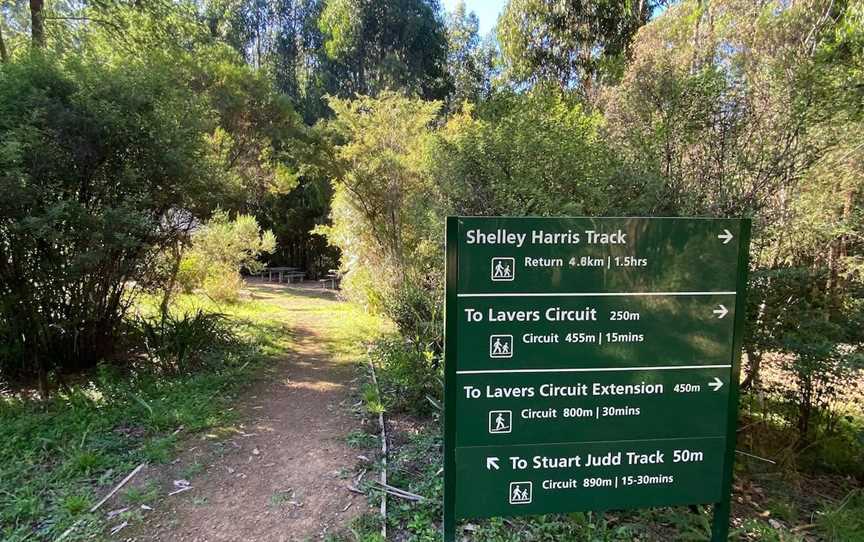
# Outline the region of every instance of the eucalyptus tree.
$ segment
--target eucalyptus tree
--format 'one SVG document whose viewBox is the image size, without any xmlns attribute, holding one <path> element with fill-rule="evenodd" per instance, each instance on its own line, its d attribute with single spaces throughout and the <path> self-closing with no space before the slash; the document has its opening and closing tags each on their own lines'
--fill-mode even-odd
<svg viewBox="0 0 864 542">
<path fill-rule="evenodd" d="M 649 0 L 509 0 L 498 26 L 498 37 L 507 66 L 509 77 L 517 84 L 533 85 L 541 82 L 552 83 L 563 89 L 579 88 L 585 96 L 589 95 L 598 80 L 615 79 L 622 71 L 633 35 L 650 19 L 656 3 Z"/>
<path fill-rule="evenodd" d="M 402 90 L 429 99 L 439 99 L 446 96 L 449 84 L 445 65 L 447 57 L 447 38 L 438 0 L 328 0 L 318 25 L 325 36 L 324 45 L 328 58 L 339 67 L 338 95 L 346 97 L 356 94 L 375 96 L 385 90 Z"/>
<path fill-rule="evenodd" d="M 447 68 L 452 87 L 447 99 L 448 108 L 453 109 L 466 102 L 475 104 L 490 96 L 492 92 L 492 80 L 497 51 L 489 40 L 484 40 L 479 34 L 479 21 L 475 13 L 467 11 L 464 0 L 460 0 L 448 16 L 447 21 L 448 54 L 447 61 Z"/>
</svg>

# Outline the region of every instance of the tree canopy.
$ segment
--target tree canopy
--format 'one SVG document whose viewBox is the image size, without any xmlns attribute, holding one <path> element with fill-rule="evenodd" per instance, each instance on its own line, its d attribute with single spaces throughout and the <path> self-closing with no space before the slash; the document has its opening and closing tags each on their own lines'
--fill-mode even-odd
<svg viewBox="0 0 864 542">
<path fill-rule="evenodd" d="M 530 84 L 551 83 L 563 89 L 577 87 L 588 94 L 596 82 L 605 78 L 614 79 L 624 65 L 631 41 L 637 30 L 649 20 L 655 5 L 649 1 L 591 0 L 509 0 L 499 23 L 498 36 L 510 75 L 516 82 Z"/>
<path fill-rule="evenodd" d="M 443 98 L 448 90 L 445 64 L 447 52 L 446 34 L 437 0 L 328 0 L 319 22 L 319 27 L 324 35 L 324 45 L 328 58 L 339 65 L 340 77 L 339 96 L 349 96 L 353 94 L 376 95 L 385 90 L 405 90 L 429 99 Z"/>
</svg>

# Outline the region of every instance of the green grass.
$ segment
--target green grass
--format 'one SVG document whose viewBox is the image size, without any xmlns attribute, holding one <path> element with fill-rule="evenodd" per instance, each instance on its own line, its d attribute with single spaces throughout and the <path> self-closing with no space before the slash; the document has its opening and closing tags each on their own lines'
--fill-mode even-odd
<svg viewBox="0 0 864 542">
<path fill-rule="evenodd" d="M 223 407 L 232 401 L 263 360 L 254 349 L 226 353 L 226 362 L 220 369 L 169 380 L 139 373 L 129 379 L 105 369 L 94 375 L 93 380 L 70 393 L 58 395 L 45 405 L 8 399 L 0 405 L 0 510 L 1 538 L 10 542 L 28 539 L 50 539 L 58 535 L 87 508 L 80 503 L 94 502 L 112 484 L 142 462 L 163 463 L 173 458 L 177 438 L 167 433 L 182 426 L 193 431 L 231 422 L 232 413 Z M 117 429 L 134 426 L 136 433 L 125 434 Z M 153 411 L 144 408 L 132 395 L 145 400 Z"/>
<path fill-rule="evenodd" d="M 346 441 L 349 447 L 359 449 L 367 449 L 376 447 L 378 440 L 378 435 L 372 434 L 360 430 L 356 430 L 349 433 L 346 437 Z"/>
<path fill-rule="evenodd" d="M 269 505 L 273 508 L 280 508 L 294 501 L 295 494 L 292 488 L 288 490 L 283 490 L 274 492 L 270 497 L 269 501 Z"/>
<path fill-rule="evenodd" d="M 158 497 L 158 487 L 154 484 L 148 483 L 139 487 L 131 487 L 123 492 L 125 504 L 136 505 L 147 504 L 155 501 Z"/>
<path fill-rule="evenodd" d="M 817 523 L 829 542 L 864 542 L 864 490 L 858 489 L 849 494 L 838 505 L 825 507 L 818 516 Z"/>
<path fill-rule="evenodd" d="M 364 340 L 382 326 L 381 321 L 346 304 L 327 299 L 270 294 L 232 305 L 219 305 L 198 296 L 180 296 L 173 310 L 178 313 L 199 309 L 226 314 L 239 342 L 211 354 L 204 369 L 190 374 L 168 375 L 150 372 L 143 366 L 131 372 L 103 366 L 72 386 L 72 392 L 57 394 L 47 403 L 0 396 L 0 541 L 9 542 L 52 540 L 77 520 L 86 519 L 67 540 L 98 539 L 104 531 L 102 523 L 88 514 L 89 507 L 140 463 L 167 463 L 175 457 L 178 438 L 172 433 L 182 427 L 185 433 L 226 428 L 235 421 L 234 411 L 228 408 L 253 379 L 271 374 L 274 358 L 289 353 L 299 338 L 296 331 L 310 314 L 333 315 L 338 327 L 324 342 L 328 350 L 343 361 L 364 351 Z M 128 489 L 123 496 L 129 502 L 149 502 L 155 497 L 155 488 Z M 155 300 L 144 300 L 137 307 L 137 312 L 146 316 L 155 313 Z M 190 475 L 198 468 L 191 466 Z"/>
</svg>

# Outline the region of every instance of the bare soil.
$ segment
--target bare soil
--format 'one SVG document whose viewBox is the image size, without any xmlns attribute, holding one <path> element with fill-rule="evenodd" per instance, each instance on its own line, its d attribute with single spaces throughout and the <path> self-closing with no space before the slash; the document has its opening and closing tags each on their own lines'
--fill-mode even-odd
<svg viewBox="0 0 864 542">
<path fill-rule="evenodd" d="M 326 349 L 328 329 L 339 315 L 321 310 L 321 297 L 329 295 L 308 288 L 308 304 L 289 299 L 295 338 L 293 352 L 280 362 L 273 372 L 250 389 L 246 399 L 236 406 L 242 422 L 230 436 L 206 435 L 191 439 L 186 450 L 172 467 L 160 473 L 149 472 L 145 478 L 158 480 L 160 494 L 164 495 L 152 511 L 146 513 L 143 524 L 118 533 L 114 539 L 204 542 L 233 541 L 276 541 L 285 542 L 321 540 L 348 524 L 351 519 L 367 510 L 366 498 L 347 491 L 359 452 L 346 445 L 345 436 L 361 423 L 351 412 L 352 368 L 333 359 Z M 280 303 L 279 290 L 290 287 L 292 294 L 298 295 L 297 287 L 263 284 L 253 289 L 257 297 L 267 297 L 268 302 Z M 197 466 L 203 471 L 188 477 L 192 489 L 169 497 L 174 481 Z"/>
</svg>

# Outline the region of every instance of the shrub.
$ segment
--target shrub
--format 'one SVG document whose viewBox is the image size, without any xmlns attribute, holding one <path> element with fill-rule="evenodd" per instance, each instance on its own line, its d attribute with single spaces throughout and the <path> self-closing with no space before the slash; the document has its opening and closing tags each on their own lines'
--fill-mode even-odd
<svg viewBox="0 0 864 542">
<path fill-rule="evenodd" d="M 177 274 L 176 281 L 178 286 L 183 293 L 191 293 L 195 290 L 203 286 L 206 276 L 206 269 L 199 255 L 192 253 L 185 256 L 180 262 Z"/>
<path fill-rule="evenodd" d="M 227 268 L 223 266 L 212 266 L 207 272 L 203 284 L 203 288 L 206 295 L 216 302 L 233 303 L 239 299 L 239 293 L 242 286 L 242 279 L 239 273 L 235 270 Z"/>
<path fill-rule="evenodd" d="M 573 98 L 551 89 L 538 89 L 526 94 L 500 93 L 473 112 L 453 116 L 433 137 L 427 150 L 430 176 L 435 179 L 447 210 L 459 215 L 506 215 L 523 216 L 588 215 L 615 212 L 631 213 L 642 210 L 646 189 L 638 183 L 618 179 L 625 171 L 600 136 L 603 119 L 598 113 L 589 112 Z"/>
<path fill-rule="evenodd" d="M 193 248 L 184 256 L 178 271 L 178 281 L 182 287 L 192 289 L 200 285 L 211 299 L 220 302 L 234 302 L 238 299 L 242 281 L 240 270 L 244 268 L 253 272 L 261 270 L 264 265 L 256 259 L 262 254 L 274 252 L 276 243 L 275 237 L 271 230 L 262 231 L 253 216 L 240 214 L 232 221 L 226 212 L 218 211 L 209 222 L 192 234 Z"/>
<path fill-rule="evenodd" d="M 372 362 L 379 370 L 379 378 L 382 388 L 382 396 L 386 398 L 386 406 L 392 410 L 408 411 L 420 414 L 427 413 L 440 403 L 443 394 L 442 375 L 443 364 L 440 356 L 429 349 L 397 337 L 389 337 L 379 340 L 370 350 L 369 355 Z"/>
<path fill-rule="evenodd" d="M 228 325 L 226 317 L 219 313 L 207 313 L 199 309 L 193 313 L 186 313 L 178 317 L 171 315 L 170 313 L 151 318 L 141 318 L 137 320 L 137 327 L 143 336 L 149 360 L 161 370 L 170 374 L 187 373 L 201 366 L 206 357 L 207 352 L 234 342 L 235 338 Z"/>
<path fill-rule="evenodd" d="M 828 540 L 837 541 L 859 541 L 864 540 L 864 506 L 864 491 L 857 489 L 848 494 L 836 507 L 827 508 L 818 517 L 817 522 L 825 533 Z"/>
<path fill-rule="evenodd" d="M 424 148 L 441 103 L 406 97 L 388 90 L 375 98 L 360 96 L 353 100 L 330 98 L 329 103 L 336 116 L 331 126 L 344 143 L 335 147 L 333 194 L 329 225 L 320 225 L 312 232 L 324 235 L 330 244 L 340 249 L 346 275 L 342 285 L 347 296 L 373 309 L 390 294 L 394 287 L 409 281 L 417 274 L 440 263 L 440 223 L 436 218 L 439 208 L 435 184 L 424 168 Z"/>
<path fill-rule="evenodd" d="M 383 277 L 375 274 L 366 266 L 349 267 L 340 284 L 340 288 L 345 296 L 361 305 L 365 310 L 377 314 L 384 312 L 386 304 L 385 299 L 385 292 L 389 287 Z"/>
<path fill-rule="evenodd" d="M 83 370 L 114 354 L 116 332 L 123 319 L 130 295 L 153 268 L 152 251 L 169 243 L 177 234 L 162 221 L 168 210 L 187 206 L 205 190 L 209 170 L 203 139 L 210 117 L 203 98 L 189 95 L 179 85 L 176 71 L 140 58 L 123 61 L 93 61 L 97 57 L 71 54 L 62 58 L 46 55 L 21 55 L 0 66 L 0 194 L 0 344 L 0 371 L 12 378 L 39 377 L 44 396 L 50 370 Z"/>
<path fill-rule="evenodd" d="M 431 349 L 436 352 L 440 352 L 443 346 L 443 290 L 433 285 L 423 285 L 412 282 L 407 282 L 400 287 L 395 289 L 389 297 L 386 303 L 386 313 L 396 324 L 401 334 L 410 340 Z"/>
<path fill-rule="evenodd" d="M 864 370 L 864 303 L 850 295 L 830 290 L 825 285 L 831 281 L 827 272 L 802 268 L 784 268 L 754 273 L 751 282 L 750 324 L 745 342 L 751 363 L 759 363 L 764 353 L 772 353 L 777 362 L 768 367 L 780 373 L 778 377 L 764 383 L 754 378 L 754 384 L 782 399 L 789 407 L 781 414 L 798 427 L 802 446 L 808 444 L 819 426 L 829 431 L 836 426 L 837 417 L 848 403 L 861 402 L 854 390 Z"/>
</svg>

